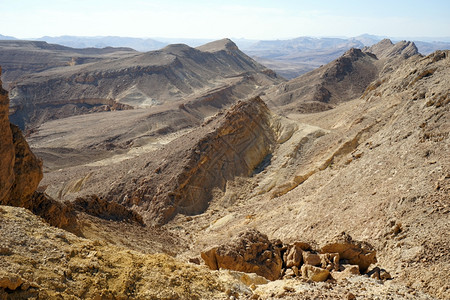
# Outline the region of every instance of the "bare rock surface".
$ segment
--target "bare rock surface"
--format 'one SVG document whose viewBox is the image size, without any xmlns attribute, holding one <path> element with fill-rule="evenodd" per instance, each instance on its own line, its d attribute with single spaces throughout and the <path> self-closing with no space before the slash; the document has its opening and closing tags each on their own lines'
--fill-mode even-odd
<svg viewBox="0 0 450 300">
<path fill-rule="evenodd" d="M 367 243 L 355 242 L 352 239 L 348 234 L 343 233 L 334 239 L 336 240 L 326 245 L 321 248 L 321 252 L 326 253 L 338 253 L 340 259 L 344 259 L 348 260 L 348 263 L 352 265 L 358 265 L 360 269 L 360 272 L 366 272 L 370 265 L 377 262 L 376 257 L 376 251 L 373 250 L 373 246 Z"/>
<path fill-rule="evenodd" d="M 364 47 L 361 51 L 373 53 L 379 58 L 394 58 L 400 56 L 407 58 L 419 53 L 417 48 L 414 42 L 402 41 L 394 44 L 388 39 L 383 39 L 382 41 L 369 47 Z"/>
<path fill-rule="evenodd" d="M 348 101 L 361 96 L 371 82 L 375 80 L 384 69 L 391 69 L 404 59 L 418 54 L 416 46 L 411 42 L 400 42 L 394 45 L 390 40 L 384 40 L 368 48 L 364 47 L 362 50 L 354 48 L 350 49 L 341 56 L 335 60 L 308 73 L 281 84 L 267 91 L 264 100 L 268 102 L 269 106 L 273 109 L 282 114 L 295 112 L 308 113 L 322 111 L 330 109 L 343 102 Z"/>
<path fill-rule="evenodd" d="M 9 99 L 8 94 L 1 86 L 0 80 L 0 129 L 1 134 L 0 155 L 0 203 L 18 206 L 22 206 L 27 205 L 30 198 L 36 189 L 42 177 L 42 163 L 31 151 L 20 130 L 14 125 L 10 124 L 8 116 Z"/>
<path fill-rule="evenodd" d="M 270 280 L 275 280 L 281 277 L 282 264 L 282 260 L 279 248 L 268 240 L 267 236 L 255 230 L 249 230 L 238 235 L 234 240 L 227 244 L 205 251 L 201 255 L 208 267 L 213 270 L 221 268 L 228 269 L 250 273 L 255 273 Z"/>
<path fill-rule="evenodd" d="M 159 299 L 164 298 L 205 299 L 210 298 L 227 299 L 226 290 L 232 290 L 232 280 L 228 283 L 220 279 L 217 274 L 213 274 L 199 267 L 178 261 L 170 256 L 162 254 L 145 254 L 110 245 L 104 242 L 83 239 L 65 231 L 49 226 L 37 217 L 25 209 L 5 206 L 0 206 L 0 226 L 2 234 L 1 247 L 9 249 L 9 253 L 0 255 L 0 297 L 5 299 L 14 298 L 45 298 L 82 299 L 98 297 L 111 298 Z"/>
</svg>

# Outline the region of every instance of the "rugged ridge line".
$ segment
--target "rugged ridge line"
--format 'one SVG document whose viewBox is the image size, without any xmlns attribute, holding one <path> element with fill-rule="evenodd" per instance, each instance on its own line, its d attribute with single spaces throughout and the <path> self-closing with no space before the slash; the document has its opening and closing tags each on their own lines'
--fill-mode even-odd
<svg viewBox="0 0 450 300">
<path fill-rule="evenodd" d="M 141 179 L 125 177 L 109 193 L 107 198 L 127 205 L 137 205 L 137 210 L 143 215 L 146 222 L 163 224 L 169 221 L 177 214 L 193 215 L 202 213 L 207 209 L 214 189 L 226 190 L 226 182 L 238 176 L 248 177 L 252 175 L 256 167 L 272 152 L 276 142 L 276 133 L 272 128 L 272 117 L 267 105 L 258 97 L 236 103 L 227 113 L 219 113 L 216 117 L 205 122 L 202 129 L 206 133 L 199 138 L 195 142 L 186 152 L 182 151 L 165 159 L 145 178 Z M 176 164 L 179 171 L 171 171 L 172 164 Z M 188 142 L 192 137 L 188 134 L 183 137 Z M 145 166 L 142 170 L 146 170 L 150 167 Z"/>
</svg>

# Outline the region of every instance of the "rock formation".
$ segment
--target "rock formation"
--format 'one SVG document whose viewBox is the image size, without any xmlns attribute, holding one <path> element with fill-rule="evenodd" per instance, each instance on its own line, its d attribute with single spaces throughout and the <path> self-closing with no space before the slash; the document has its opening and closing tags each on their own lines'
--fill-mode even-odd
<svg viewBox="0 0 450 300">
<path fill-rule="evenodd" d="M 3 203 L 10 193 L 11 188 L 14 182 L 14 149 L 12 139 L 12 134 L 9 120 L 8 116 L 9 112 L 9 100 L 7 91 L 3 89 L 0 84 L 0 146 L 0 202 Z"/>
<path fill-rule="evenodd" d="M 309 244 L 300 242 L 285 245 L 280 241 L 269 241 L 268 237 L 256 230 L 248 230 L 239 234 L 229 243 L 201 252 L 201 256 L 208 267 L 213 270 L 228 269 L 250 273 L 255 273 L 270 280 L 275 280 L 283 277 L 299 277 L 316 282 L 329 280 L 331 273 L 333 279 L 340 280 L 356 274 L 378 274 L 377 279 L 391 279 L 386 270 L 380 278 L 380 271 L 378 267 L 367 273 L 369 266 L 377 262 L 376 257 L 376 252 L 370 249 L 368 243 L 355 242 L 349 235 L 344 233 L 333 242 L 327 244 L 321 248 L 320 254 L 313 250 Z"/>
<path fill-rule="evenodd" d="M 352 48 L 339 58 L 328 64 L 308 73 L 280 85 L 268 91 L 263 99 L 268 102 L 271 108 L 275 108 L 279 110 L 293 112 L 313 112 L 327 110 L 332 108 L 337 104 L 360 96 L 366 88 L 377 76 L 379 71 L 380 65 L 377 59 L 374 55 L 364 52 L 358 49 Z"/>
<path fill-rule="evenodd" d="M 271 126 L 272 121 L 270 112 L 263 101 L 258 97 L 237 103 L 225 114 L 219 114 L 216 118 L 204 124 L 204 135 L 197 136 L 201 131 L 196 132 L 197 137 L 192 136 L 196 143 L 186 152 L 180 152 L 180 160 L 174 155 L 166 159 L 178 163 L 182 162 L 179 173 L 168 173 L 171 177 L 161 182 L 161 178 L 167 178 L 166 173 L 170 171 L 168 162 L 156 168 L 156 171 L 149 175 L 147 179 L 141 181 L 139 188 L 132 187 L 133 190 L 114 190 L 110 192 L 109 198 L 117 199 L 126 194 L 131 203 L 136 203 L 143 208 L 148 219 L 165 223 L 179 213 L 190 215 L 199 214 L 206 210 L 212 197 L 212 191 L 215 187 L 224 191 L 227 182 L 238 176 L 248 177 L 252 175 L 255 169 L 274 148 L 276 141 L 276 134 Z M 159 180 L 161 185 L 155 185 Z"/>
<path fill-rule="evenodd" d="M 351 100 L 361 96 L 369 84 L 378 77 L 383 68 L 392 70 L 394 64 L 398 65 L 398 63 L 418 53 L 416 46 L 411 42 L 400 42 L 394 45 L 390 40 L 384 40 L 370 47 L 364 47 L 362 50 L 353 48 L 344 53 L 341 57 L 315 70 L 284 83 L 268 91 L 263 98 L 267 101 L 270 107 L 282 113 L 288 113 L 299 112 L 304 113 L 321 111 L 330 109 L 336 106 L 336 104 Z M 384 68 L 389 62 L 390 68 Z"/>
<path fill-rule="evenodd" d="M 0 203 L 3 204 L 18 206 L 29 206 L 30 199 L 42 178 L 42 164 L 31 151 L 20 130 L 14 125 L 9 123 L 8 113 L 9 109 L 9 101 L 8 94 L 1 86 L 1 80 L 0 82 L 0 137 L 1 141 L 0 146 L 0 198 Z"/>
<path fill-rule="evenodd" d="M 419 54 L 418 50 L 416 46 L 413 42 L 402 41 L 395 44 L 393 44 L 391 40 L 387 39 L 383 39 L 382 41 L 369 47 L 365 47 L 361 50 L 364 52 L 369 52 L 375 54 L 379 59 L 384 58 L 393 58 L 400 57 L 407 58 Z"/>
<path fill-rule="evenodd" d="M 283 262 L 282 262 L 280 245 L 269 241 L 266 235 L 254 230 L 249 230 L 240 234 L 228 244 L 217 247 L 201 253 L 201 255 L 208 267 L 213 270 L 217 270 L 220 268 L 228 269 L 250 273 L 255 273 L 270 280 L 275 280 L 281 277 L 281 273 Z"/>
</svg>

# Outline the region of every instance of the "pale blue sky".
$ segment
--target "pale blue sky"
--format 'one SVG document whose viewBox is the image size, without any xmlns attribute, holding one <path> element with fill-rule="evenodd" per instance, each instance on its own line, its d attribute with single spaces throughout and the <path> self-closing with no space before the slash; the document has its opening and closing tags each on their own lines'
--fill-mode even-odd
<svg viewBox="0 0 450 300">
<path fill-rule="evenodd" d="M 164 1 L 140 0 L 0 0 L 0 13 L 1 19 L 0 34 L 14 36 L 20 38 L 37 38 L 45 35 L 52 36 L 68 35 L 91 36 L 108 35 L 138 37 L 209 38 L 220 38 L 227 37 L 257 39 L 281 39 L 302 36 L 355 36 L 365 33 L 394 37 L 450 37 L 450 0 L 428 0 L 424 1 L 408 0 L 345 1 L 283 0 L 269 1 L 243 0 L 211 1 L 201 0 L 168 0 Z"/>
</svg>

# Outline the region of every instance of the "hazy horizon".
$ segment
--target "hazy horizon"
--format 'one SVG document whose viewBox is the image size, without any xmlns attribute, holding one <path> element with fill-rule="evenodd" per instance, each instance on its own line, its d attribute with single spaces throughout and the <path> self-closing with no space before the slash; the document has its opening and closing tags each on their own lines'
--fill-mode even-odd
<svg viewBox="0 0 450 300">
<path fill-rule="evenodd" d="M 125 2 L 116 0 L 50 0 L 36 1 L 26 0 L 10 2 L 0 0 L 4 27 L 0 34 L 24 39 L 39 38 L 44 36 L 57 37 L 66 35 L 87 37 L 104 36 L 114 36 L 144 38 L 203 39 L 238 38 L 261 40 L 288 39 L 302 36 L 321 37 L 353 37 L 366 34 L 396 38 L 430 38 L 445 39 L 450 37 L 450 20 L 447 15 L 450 10 L 450 1 L 440 0 L 430 0 L 426 4 L 422 1 L 378 1 L 376 5 L 359 1 L 322 1 L 318 2 L 285 0 L 277 1 L 241 1 L 231 0 L 226 2 L 201 0 L 185 1 L 177 0 L 163 1 L 130 0 Z"/>
</svg>

